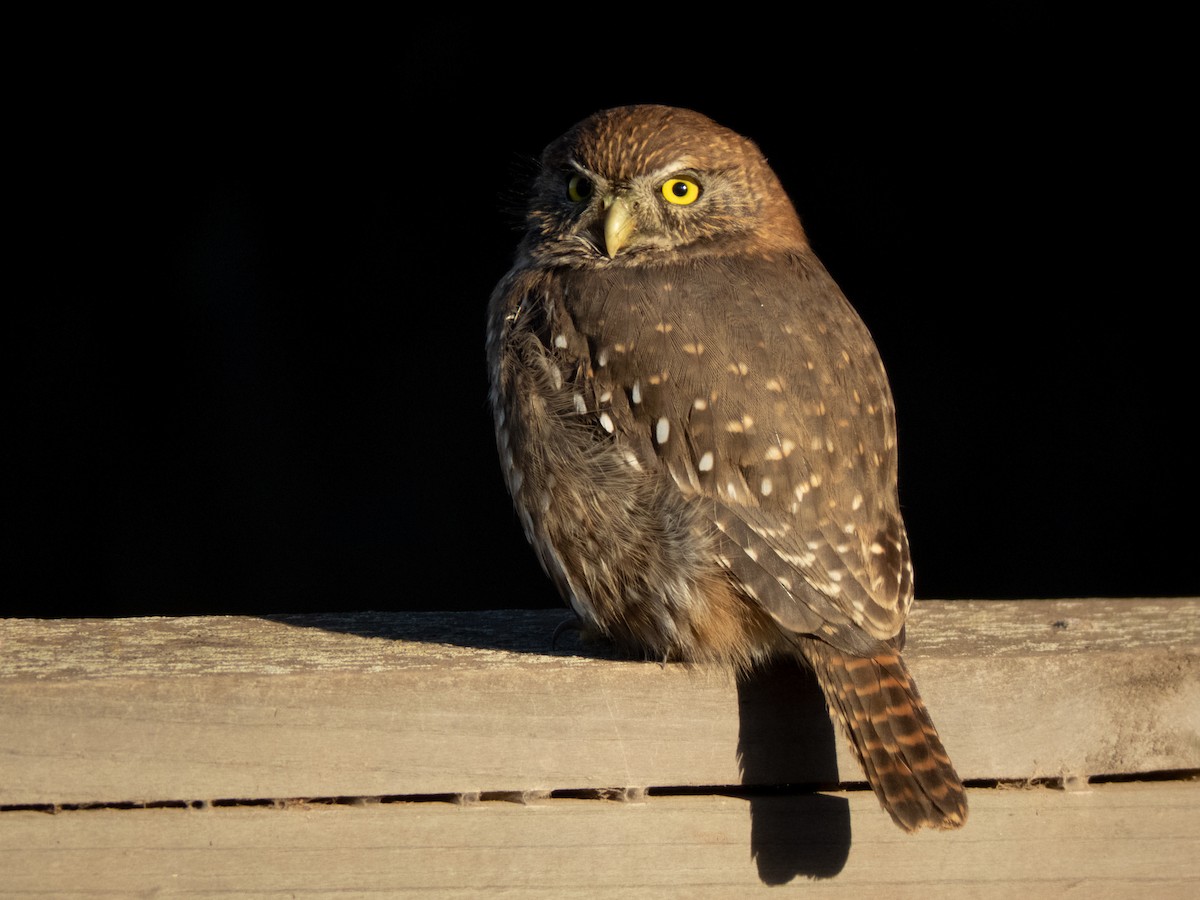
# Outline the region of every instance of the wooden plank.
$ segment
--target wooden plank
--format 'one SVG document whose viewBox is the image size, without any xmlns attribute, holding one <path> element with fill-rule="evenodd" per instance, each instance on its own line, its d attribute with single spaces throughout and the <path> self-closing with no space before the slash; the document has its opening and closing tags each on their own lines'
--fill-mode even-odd
<svg viewBox="0 0 1200 900">
<path fill-rule="evenodd" d="M 874 809 L 874 799 L 862 792 L 747 799 L 728 797 L 652 797 L 637 803 L 548 799 L 528 806 L 497 802 L 462 807 L 440 802 L 281 808 L 108 810 L 48 813 L 0 812 L 0 892 L 5 896 L 101 897 L 154 895 L 292 897 L 422 896 L 467 898 L 502 895 L 535 898 L 742 897 L 760 892 L 822 898 L 966 896 L 971 897 L 1191 898 L 1200 893 L 1200 840 L 1197 828 L 1200 782 L 1108 784 L 1081 791 L 973 789 L 971 823 L 959 832 L 904 835 Z"/>
<path fill-rule="evenodd" d="M 741 685 L 722 672 L 598 658 L 590 649 L 547 650 L 559 611 L 507 611 L 494 613 L 0 621 L 0 804 L 364 796 L 683 785 L 834 783 L 862 778 L 831 729 L 812 681 L 792 670 L 778 670 Z M 921 602 L 912 616 L 907 656 L 960 773 L 967 779 L 1022 779 L 1200 768 L 1200 600 Z"/>
<path fill-rule="evenodd" d="M 565 610 L 514 610 L 469 612 L 359 613 L 267 616 L 149 617 L 118 619 L 0 619 L 0 679 L 27 677 L 38 679 L 231 674 L 291 674 L 318 671 L 373 672 L 400 665 L 482 662 L 490 666 L 498 660 L 488 651 L 509 651 L 525 657 L 575 658 L 582 652 L 577 645 L 551 650 L 551 636 L 567 616 Z M 1200 638 L 1200 598 L 1016 600 L 1012 601 L 924 600 L 916 603 L 909 621 L 907 654 L 915 658 L 930 656 L 994 656 L 1094 652 L 1194 646 Z M 587 647 L 588 656 L 604 655 L 599 648 Z"/>
</svg>

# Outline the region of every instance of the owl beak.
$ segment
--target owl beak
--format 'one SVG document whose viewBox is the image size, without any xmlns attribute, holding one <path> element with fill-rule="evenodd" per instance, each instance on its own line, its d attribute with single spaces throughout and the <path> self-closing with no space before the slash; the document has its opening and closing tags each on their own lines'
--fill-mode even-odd
<svg viewBox="0 0 1200 900">
<path fill-rule="evenodd" d="M 610 259 L 615 257 L 619 251 L 636 229 L 636 222 L 626 201 L 620 196 L 609 195 L 604 198 L 604 203 L 607 210 L 604 225 L 604 233 L 606 250 Z"/>
</svg>

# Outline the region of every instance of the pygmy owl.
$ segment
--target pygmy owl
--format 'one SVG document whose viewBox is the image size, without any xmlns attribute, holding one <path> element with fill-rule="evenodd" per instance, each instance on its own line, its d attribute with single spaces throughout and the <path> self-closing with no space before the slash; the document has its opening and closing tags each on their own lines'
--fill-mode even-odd
<svg viewBox="0 0 1200 900">
<path fill-rule="evenodd" d="M 903 829 L 958 827 L 967 817 L 966 795 L 900 654 L 913 587 L 909 548 L 898 502 L 896 436 L 892 398 L 882 363 L 867 329 L 814 254 L 792 205 L 756 144 L 695 112 L 658 105 L 604 110 L 578 123 L 543 152 L 514 266 L 490 297 L 487 344 L 492 406 L 503 473 L 528 539 L 563 597 L 585 623 L 627 649 L 655 658 L 722 663 L 745 669 L 784 653 L 811 667 L 882 805 Z"/>
</svg>

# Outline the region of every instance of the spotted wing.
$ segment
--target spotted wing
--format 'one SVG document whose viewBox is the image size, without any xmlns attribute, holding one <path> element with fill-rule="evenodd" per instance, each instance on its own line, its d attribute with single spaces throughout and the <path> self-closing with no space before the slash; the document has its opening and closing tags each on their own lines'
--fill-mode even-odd
<svg viewBox="0 0 1200 900">
<path fill-rule="evenodd" d="M 566 305 L 577 332 L 588 339 L 595 395 L 584 400 L 602 429 L 617 433 L 644 464 L 661 466 L 681 491 L 706 505 L 722 537 L 720 562 L 743 590 L 789 630 L 818 634 L 854 652 L 869 651 L 900 633 L 913 594 L 908 542 L 897 503 L 894 409 L 881 361 L 867 329 L 815 257 L 770 260 L 724 260 L 588 274 L 588 285 L 576 292 L 566 278 Z"/>
</svg>

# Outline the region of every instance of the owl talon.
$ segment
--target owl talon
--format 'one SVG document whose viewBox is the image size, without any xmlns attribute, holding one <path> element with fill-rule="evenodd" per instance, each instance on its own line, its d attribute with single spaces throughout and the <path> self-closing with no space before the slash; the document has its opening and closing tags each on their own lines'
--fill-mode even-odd
<svg viewBox="0 0 1200 900">
<path fill-rule="evenodd" d="M 574 632 L 582 638 L 584 629 L 581 621 L 577 616 L 573 616 L 564 620 L 556 627 L 551 639 L 551 651 L 558 649 L 558 642 L 564 633 L 569 632 Z"/>
<path fill-rule="evenodd" d="M 603 633 L 593 624 L 577 616 L 573 616 L 561 622 L 556 628 L 551 639 L 551 651 L 570 649 L 559 645 L 563 636 L 569 632 L 574 633 L 574 640 L 578 646 L 590 654 L 615 658 L 631 658 L 608 636 Z"/>
</svg>

